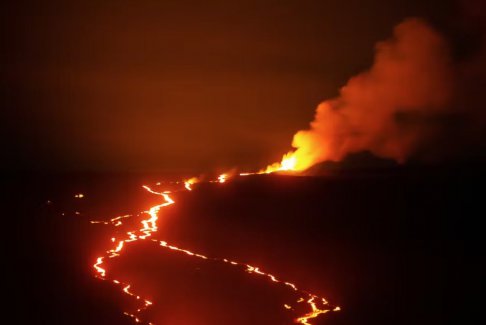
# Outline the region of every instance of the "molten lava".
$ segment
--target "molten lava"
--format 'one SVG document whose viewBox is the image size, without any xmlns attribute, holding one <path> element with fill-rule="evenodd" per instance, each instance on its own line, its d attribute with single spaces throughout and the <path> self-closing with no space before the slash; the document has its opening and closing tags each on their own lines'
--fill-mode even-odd
<svg viewBox="0 0 486 325">
<path fill-rule="evenodd" d="M 227 179 L 228 176 L 225 174 L 221 174 L 218 178 L 219 183 L 224 183 Z"/>
<path fill-rule="evenodd" d="M 268 166 L 264 169 L 259 171 L 258 174 L 267 174 L 275 172 L 284 171 L 298 171 L 301 169 L 297 169 L 298 164 L 297 166 L 298 161 L 296 156 L 294 152 L 290 152 L 286 154 L 285 154 L 282 159 L 280 163 L 278 162 L 272 164 Z"/>
<path fill-rule="evenodd" d="M 145 190 L 151 193 L 162 197 L 164 202 L 138 214 L 148 216 L 141 221 L 142 228 L 127 231 L 122 238 L 111 237 L 111 242 L 115 244 L 113 248 L 107 249 L 105 254 L 96 258 L 96 262 L 93 265 L 96 277 L 102 280 L 111 282 L 115 285 L 119 286 L 122 292 L 140 302 L 140 307 L 133 311 L 125 311 L 124 314 L 133 319 L 134 322 L 139 323 L 143 322 L 141 313 L 148 308 L 153 305 L 153 302 L 140 296 L 133 291 L 130 283 L 126 283 L 109 276 L 107 261 L 120 256 L 128 245 L 133 242 L 146 240 L 157 232 L 157 223 L 161 209 L 176 202 L 170 197 L 171 191 L 158 192 L 153 190 L 147 186 L 142 186 Z M 310 320 L 316 318 L 320 315 L 332 311 L 337 311 L 341 308 L 331 306 L 326 300 L 306 291 L 300 289 L 293 283 L 279 279 L 274 275 L 263 271 L 258 267 L 244 263 L 225 258 L 210 257 L 171 245 L 165 241 L 154 238 L 150 238 L 150 241 L 156 243 L 161 247 L 196 258 L 218 262 L 227 264 L 234 267 L 238 267 L 250 274 L 262 277 L 277 285 L 282 285 L 293 291 L 301 296 L 295 303 L 306 303 L 310 309 L 307 313 L 296 318 L 294 322 L 305 325 L 311 325 Z M 270 166 L 264 171 L 259 173 L 270 173 L 276 171 L 280 171 L 295 170 L 297 159 L 291 152 L 285 156 L 281 163 Z M 132 215 L 126 215 L 113 218 L 107 221 L 90 221 L 94 224 L 110 224 L 117 227 L 123 223 L 123 219 L 132 217 Z M 200 181 L 196 178 L 191 178 L 183 182 L 176 182 L 184 184 L 184 189 L 189 191 L 193 190 L 191 186 Z M 215 183 L 226 183 L 228 176 L 227 174 L 221 174 L 216 181 L 209 181 Z M 284 308 L 290 310 L 294 310 L 291 304 L 285 304 Z M 150 322 L 145 322 L 148 324 L 154 324 Z"/>
<path fill-rule="evenodd" d="M 192 185 L 200 181 L 199 180 L 197 177 L 193 177 L 189 179 L 184 181 L 184 185 L 185 187 L 188 191 L 192 191 Z"/>
<path fill-rule="evenodd" d="M 313 163 L 312 161 L 299 156 L 297 151 L 291 151 L 284 155 L 280 162 L 276 162 L 257 172 L 244 172 L 239 174 L 239 176 L 243 176 L 263 174 L 269 174 L 279 172 L 296 172 L 304 170 L 312 165 Z"/>
</svg>

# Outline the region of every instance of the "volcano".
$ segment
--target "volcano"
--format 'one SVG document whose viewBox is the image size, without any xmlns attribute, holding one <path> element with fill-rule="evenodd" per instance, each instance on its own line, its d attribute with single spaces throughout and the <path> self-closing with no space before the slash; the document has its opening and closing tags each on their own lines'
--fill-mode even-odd
<svg viewBox="0 0 486 325">
<path fill-rule="evenodd" d="M 465 322 L 475 319 L 474 310 L 480 311 L 477 284 L 481 282 L 480 238 L 477 213 L 480 202 L 479 187 L 484 174 L 479 167 L 456 166 L 437 168 L 398 167 L 381 169 L 381 173 L 364 170 L 320 176 L 258 175 L 232 178 L 224 183 L 199 183 L 193 185 L 193 190 L 174 195 L 178 204 L 165 209 L 159 225 L 160 236 L 169 243 L 210 256 L 232 258 L 288 280 L 342 308 L 339 312 L 319 316 L 312 320 L 312 324 L 393 324 Z M 23 193 L 13 201 L 20 207 L 11 211 L 18 222 L 14 226 L 21 241 L 9 264 L 14 271 L 13 289 L 19 322 L 71 324 L 130 324 L 134 321 L 119 312 L 136 308 L 137 304 L 128 296 L 121 296 L 116 286 L 92 277 L 91 264 L 110 231 L 108 226 L 89 224 L 90 219 L 138 210 L 160 203 L 160 198 L 150 196 L 137 185 L 159 179 L 153 175 L 83 175 L 64 177 L 50 175 L 11 184 L 11 193 Z M 153 304 L 143 315 L 143 319 L 158 324 L 292 324 L 300 307 L 292 293 L 264 278 L 251 275 L 245 267 L 236 268 L 220 263 L 194 259 L 186 254 L 174 254 L 155 245 L 140 242 L 128 248 L 126 254 L 109 265 L 109 271 L 132 284 L 131 290 L 150 299 Z M 27 308 L 32 312 L 20 313 L 21 308 Z M 74 197 L 78 193 L 85 193 L 82 199 Z"/>
</svg>

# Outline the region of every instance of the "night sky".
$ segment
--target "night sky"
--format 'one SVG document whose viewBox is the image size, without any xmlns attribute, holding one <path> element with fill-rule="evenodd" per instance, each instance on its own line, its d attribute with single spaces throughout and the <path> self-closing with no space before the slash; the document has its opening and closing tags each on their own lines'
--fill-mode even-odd
<svg viewBox="0 0 486 325">
<path fill-rule="evenodd" d="M 386 0 L 354 1 L 293 1 L 82 1 L 78 3 L 62 1 L 36 2 L 14 1 L 2 5 L 2 74 L 1 145 L 3 154 L 0 165 L 3 170 L 72 171 L 204 171 L 238 167 L 254 169 L 277 160 L 290 149 L 292 135 L 311 121 L 318 103 L 336 95 L 349 78 L 371 65 L 376 41 L 390 37 L 394 26 L 407 17 L 423 17 L 451 40 L 455 56 L 466 55 L 474 46 L 459 33 L 465 20 L 461 13 L 462 4 L 451 1 L 392 1 Z"/>
</svg>

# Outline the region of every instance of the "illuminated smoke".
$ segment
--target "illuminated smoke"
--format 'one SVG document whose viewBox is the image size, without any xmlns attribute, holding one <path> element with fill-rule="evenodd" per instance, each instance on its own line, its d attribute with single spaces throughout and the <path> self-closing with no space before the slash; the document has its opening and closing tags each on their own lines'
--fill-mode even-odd
<svg viewBox="0 0 486 325">
<path fill-rule="evenodd" d="M 308 129 L 297 132 L 292 141 L 293 150 L 284 155 L 281 162 L 274 163 L 259 171 L 260 174 L 281 171 L 302 171 L 322 161 L 340 161 L 349 154 L 368 151 L 379 157 L 390 158 L 402 163 L 410 159 L 431 160 L 474 157 L 481 154 L 486 147 L 486 115 L 483 88 L 486 81 L 486 28 L 484 11 L 469 9 L 468 22 L 474 25 L 481 44 L 479 52 L 463 61 L 453 62 L 446 41 L 431 27 L 421 19 L 409 19 L 396 26 L 392 38 L 377 44 L 374 62 L 370 69 L 352 78 L 340 90 L 339 97 L 322 102 L 317 108 L 315 116 Z"/>
<path fill-rule="evenodd" d="M 370 69 L 352 78 L 340 90 L 339 97 L 322 102 L 317 108 L 315 116 L 308 129 L 299 131 L 294 135 L 292 145 L 295 150 L 285 154 L 281 161 L 270 165 L 258 173 L 293 170 L 302 171 L 322 161 L 340 161 L 349 154 L 368 151 L 379 157 L 393 159 L 401 163 L 409 159 L 434 160 L 455 156 L 481 153 L 485 137 L 486 116 L 483 107 L 485 103 L 482 89 L 486 76 L 484 61 L 486 51 L 484 43 L 479 55 L 465 62 L 453 62 L 448 45 L 441 35 L 421 19 L 408 19 L 395 27 L 392 39 L 377 43 L 374 63 Z"/>
<path fill-rule="evenodd" d="M 348 154 L 367 150 L 380 157 L 392 158 L 402 163 L 417 150 L 422 140 L 430 135 L 431 124 L 435 116 L 444 112 L 447 108 L 452 96 L 452 74 L 450 58 L 447 47 L 441 36 L 420 19 L 409 19 L 395 27 L 393 38 L 377 44 L 373 67 L 368 70 L 350 79 L 340 91 L 340 97 L 322 102 L 317 108 L 314 121 L 310 125 L 310 129 L 297 132 L 293 139 L 292 146 L 297 149 L 291 155 L 296 158 L 295 170 L 302 170 L 322 161 L 339 161 Z"/>
</svg>

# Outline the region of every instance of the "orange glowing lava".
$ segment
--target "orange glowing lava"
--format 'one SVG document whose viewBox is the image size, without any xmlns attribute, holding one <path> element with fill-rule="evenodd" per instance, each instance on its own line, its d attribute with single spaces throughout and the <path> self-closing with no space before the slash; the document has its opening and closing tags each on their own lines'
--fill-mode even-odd
<svg viewBox="0 0 486 325">
<path fill-rule="evenodd" d="M 221 174 L 218 178 L 219 183 L 225 183 L 226 181 L 228 176 L 226 175 L 228 174 Z"/>
<path fill-rule="evenodd" d="M 297 158 L 293 152 L 288 152 L 290 153 L 285 154 L 282 159 L 280 163 L 278 162 L 272 164 L 268 166 L 264 169 L 259 171 L 258 174 L 267 174 L 280 171 L 297 171 L 296 167 L 297 165 Z"/>
<path fill-rule="evenodd" d="M 109 277 L 108 266 L 106 265 L 107 259 L 119 257 L 130 243 L 137 241 L 145 240 L 158 231 L 157 223 L 161 209 L 167 206 L 174 204 L 175 202 L 170 196 L 171 192 L 167 191 L 159 192 L 153 190 L 147 186 L 142 186 L 145 190 L 151 193 L 162 197 L 164 202 L 138 214 L 148 216 L 141 221 L 142 228 L 132 230 L 126 232 L 123 238 L 111 237 L 111 241 L 115 246 L 105 251 L 105 255 L 97 257 L 96 261 L 93 265 L 96 277 L 102 280 L 111 282 L 115 285 L 119 286 L 123 293 L 141 302 L 140 307 L 133 311 L 124 311 L 124 314 L 133 319 L 134 322 L 141 323 L 154 324 L 142 319 L 142 312 L 153 305 L 152 301 L 143 298 L 132 290 L 131 284 Z M 294 321 L 299 324 L 310 325 L 310 320 L 330 311 L 339 311 L 340 307 L 331 307 L 326 300 L 306 291 L 300 289 L 293 283 L 282 280 L 272 274 L 263 271 L 258 267 L 244 263 L 225 258 L 210 257 L 171 245 L 165 241 L 151 238 L 150 241 L 155 242 L 161 247 L 196 258 L 218 262 L 227 264 L 234 267 L 238 267 L 250 274 L 266 278 L 269 282 L 287 287 L 301 296 L 295 303 L 306 303 L 311 310 L 304 315 L 297 317 Z M 295 158 L 291 154 L 287 154 L 279 165 L 273 165 L 275 170 L 292 170 L 295 166 Z M 133 215 L 126 215 L 113 218 L 107 221 L 90 221 L 94 224 L 110 224 L 116 227 L 121 225 L 123 219 L 131 217 Z M 177 184 L 184 183 L 184 188 L 180 190 L 192 191 L 191 185 L 200 181 L 196 178 L 192 178 L 182 182 L 177 182 Z M 221 174 L 216 181 L 209 182 L 224 183 L 227 181 L 227 174 Z M 286 310 L 295 310 L 291 303 L 283 305 Z"/>
<path fill-rule="evenodd" d="M 239 174 L 239 176 L 243 176 L 265 174 L 269 174 L 279 172 L 297 172 L 302 171 L 310 167 L 315 162 L 308 156 L 301 155 L 299 150 L 289 152 L 283 156 L 280 162 L 276 162 L 257 172 L 244 172 Z"/>
<path fill-rule="evenodd" d="M 197 177 L 193 177 L 189 179 L 184 181 L 184 185 L 187 190 L 190 191 L 192 190 L 192 185 L 200 181 L 199 180 Z"/>
</svg>

